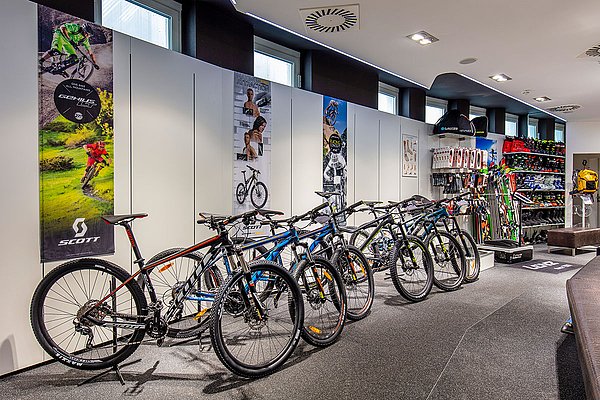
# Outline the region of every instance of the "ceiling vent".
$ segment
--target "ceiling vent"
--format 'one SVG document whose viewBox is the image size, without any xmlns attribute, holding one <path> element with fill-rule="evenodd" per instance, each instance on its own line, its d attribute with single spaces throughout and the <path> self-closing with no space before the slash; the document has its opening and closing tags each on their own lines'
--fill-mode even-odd
<svg viewBox="0 0 600 400">
<path fill-rule="evenodd" d="M 359 29 L 359 4 L 353 4 L 351 5 L 329 6 L 315 8 L 301 9 L 299 10 L 307 30 L 312 30 L 321 33 L 332 33 L 345 31 Z"/>
<path fill-rule="evenodd" d="M 592 47 L 588 49 L 583 53 L 578 56 L 577 58 L 591 58 L 595 60 L 600 60 L 600 44 L 597 45 Z"/>
<path fill-rule="evenodd" d="M 570 113 L 574 112 L 576 110 L 581 108 L 581 105 L 575 104 L 569 104 L 567 105 L 563 105 L 547 108 L 547 110 L 553 112 Z"/>
</svg>

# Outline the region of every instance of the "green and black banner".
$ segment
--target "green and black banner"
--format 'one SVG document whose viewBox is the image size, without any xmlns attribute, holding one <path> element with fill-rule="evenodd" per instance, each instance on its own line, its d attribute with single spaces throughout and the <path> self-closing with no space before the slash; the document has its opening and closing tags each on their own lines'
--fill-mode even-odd
<svg viewBox="0 0 600 400">
<path fill-rule="evenodd" d="M 41 230 L 41 262 L 48 262 L 84 256 L 114 253 L 114 228 L 100 220 L 101 215 L 112 214 L 114 209 L 113 116 L 113 31 L 44 6 L 38 6 L 39 119 L 40 216 Z"/>
</svg>

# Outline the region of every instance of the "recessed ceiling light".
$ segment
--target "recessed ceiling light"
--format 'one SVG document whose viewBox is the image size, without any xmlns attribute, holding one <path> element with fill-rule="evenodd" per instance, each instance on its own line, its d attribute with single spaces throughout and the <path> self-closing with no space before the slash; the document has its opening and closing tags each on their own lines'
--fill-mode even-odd
<svg viewBox="0 0 600 400">
<path fill-rule="evenodd" d="M 489 77 L 490 78 L 498 82 L 504 82 L 510 80 L 512 80 L 513 79 L 505 74 L 496 74 Z"/>
<path fill-rule="evenodd" d="M 539 97 L 535 97 L 534 100 L 540 102 L 544 102 L 552 100 L 549 97 L 545 96 L 541 96 Z"/>
<path fill-rule="evenodd" d="M 466 58 L 464 59 L 459 61 L 459 63 L 465 65 L 475 63 L 477 60 L 477 58 Z"/>
<path fill-rule="evenodd" d="M 425 31 L 420 31 L 418 32 L 417 32 L 407 36 L 407 37 L 416 42 L 417 42 L 422 45 L 428 45 L 435 42 L 439 41 L 440 40 L 429 33 Z"/>
</svg>

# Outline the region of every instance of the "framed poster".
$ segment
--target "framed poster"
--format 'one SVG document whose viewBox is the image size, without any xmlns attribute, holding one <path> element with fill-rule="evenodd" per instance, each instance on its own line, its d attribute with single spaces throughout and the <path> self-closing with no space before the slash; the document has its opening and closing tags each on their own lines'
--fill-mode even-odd
<svg viewBox="0 0 600 400">
<path fill-rule="evenodd" d="M 334 208 L 341 209 L 346 208 L 347 186 L 347 102 L 342 100 L 327 96 L 323 96 L 323 127 L 322 131 L 323 151 L 323 192 L 338 192 L 339 195 L 331 197 L 330 201 L 334 204 Z M 345 220 L 340 219 L 339 224 L 345 224 Z"/>
<path fill-rule="evenodd" d="M 402 177 L 418 177 L 418 137 L 413 135 L 402 134 Z"/>
</svg>

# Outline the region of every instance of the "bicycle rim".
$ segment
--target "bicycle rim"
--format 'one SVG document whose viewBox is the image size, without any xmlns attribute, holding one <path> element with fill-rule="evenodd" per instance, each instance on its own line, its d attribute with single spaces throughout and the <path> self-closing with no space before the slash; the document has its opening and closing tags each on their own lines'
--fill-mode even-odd
<svg viewBox="0 0 600 400">
<path fill-rule="evenodd" d="M 337 252 L 334 258 L 333 262 L 340 272 L 345 285 L 348 308 L 348 318 L 352 320 L 358 320 L 364 318 L 369 312 L 373 303 L 374 293 L 374 281 L 372 271 L 366 259 L 358 249 L 352 246 L 346 246 L 348 247 Z"/>
<path fill-rule="evenodd" d="M 441 289 L 447 291 L 455 290 L 462 284 L 466 271 L 466 266 L 464 253 L 457 240 L 449 233 L 442 231 L 429 236 L 426 242 L 433 260 L 434 276 L 434 284 Z"/>
<path fill-rule="evenodd" d="M 390 272 L 393 283 L 397 291 L 407 299 L 413 301 L 422 301 L 429 293 L 433 283 L 433 277 L 432 262 L 425 244 L 416 238 L 412 237 L 408 237 L 405 239 L 400 239 L 397 243 L 393 259 L 390 264 Z"/>
</svg>

